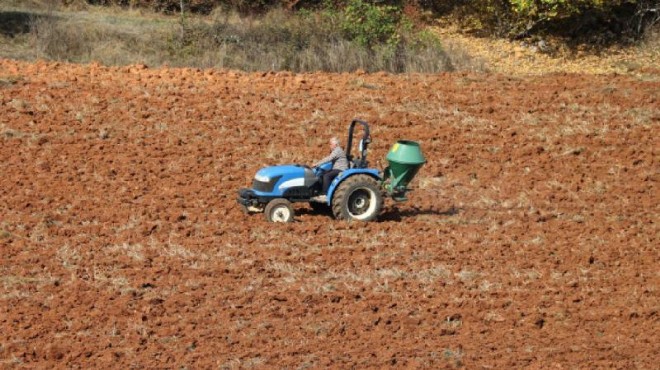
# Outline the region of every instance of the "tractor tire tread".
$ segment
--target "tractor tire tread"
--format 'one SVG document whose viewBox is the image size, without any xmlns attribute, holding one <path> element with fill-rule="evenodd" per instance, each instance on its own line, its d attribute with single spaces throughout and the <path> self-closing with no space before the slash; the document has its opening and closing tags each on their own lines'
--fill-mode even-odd
<svg viewBox="0 0 660 370">
<path fill-rule="evenodd" d="M 376 219 L 382 208 L 383 204 L 383 198 L 377 181 L 373 177 L 366 175 L 358 174 L 350 177 L 342 182 L 334 193 L 332 201 L 332 211 L 335 217 L 340 220 L 350 220 L 351 218 L 348 212 L 346 202 L 347 204 L 348 191 L 352 188 L 361 184 L 365 184 L 377 193 L 376 202 L 377 202 L 375 212 L 369 217 L 361 221 L 372 221 Z"/>
</svg>

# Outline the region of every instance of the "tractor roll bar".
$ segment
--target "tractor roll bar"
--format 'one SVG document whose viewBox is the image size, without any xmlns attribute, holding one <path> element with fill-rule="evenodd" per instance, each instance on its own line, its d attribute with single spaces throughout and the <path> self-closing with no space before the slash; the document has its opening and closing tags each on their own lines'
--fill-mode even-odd
<svg viewBox="0 0 660 370">
<path fill-rule="evenodd" d="M 354 130 L 356 123 L 362 124 L 363 128 L 362 146 L 360 156 L 360 160 L 366 165 L 367 148 L 369 143 L 371 142 L 370 136 L 369 127 L 368 123 L 364 121 L 358 119 L 354 119 L 349 126 L 346 154 L 348 160 L 350 163 L 353 159 L 351 155 L 352 142 Z"/>
</svg>

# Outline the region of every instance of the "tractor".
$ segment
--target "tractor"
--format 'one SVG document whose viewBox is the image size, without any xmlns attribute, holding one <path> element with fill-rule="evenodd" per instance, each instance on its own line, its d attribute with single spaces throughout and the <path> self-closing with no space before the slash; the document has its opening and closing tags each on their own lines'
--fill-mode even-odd
<svg viewBox="0 0 660 370">
<path fill-rule="evenodd" d="M 407 191 L 411 190 L 407 186 L 425 162 L 419 144 L 413 141 L 401 140 L 394 144 L 386 158 L 389 164 L 383 171 L 369 167 L 367 152 L 371 139 L 368 122 L 354 119 L 349 126 L 345 152 L 350 166 L 334 178 L 326 194 L 322 194 L 322 177 L 324 172 L 332 169 L 332 162 L 327 162 L 313 168 L 305 165 L 293 164 L 264 167 L 257 172 L 253 180 L 252 187 L 240 189 L 237 201 L 246 213 L 264 213 L 266 219 L 271 222 L 292 222 L 294 217 L 292 203 L 307 202 L 314 211 L 332 213 L 337 219 L 361 221 L 371 221 L 376 220 L 383 206 L 384 197 L 388 196 L 397 201 L 405 201 Z M 354 157 L 351 153 L 355 128 L 358 123 L 362 126 L 363 135 L 358 144 L 358 155 Z M 325 201 L 317 201 L 319 195 L 326 195 Z"/>
</svg>

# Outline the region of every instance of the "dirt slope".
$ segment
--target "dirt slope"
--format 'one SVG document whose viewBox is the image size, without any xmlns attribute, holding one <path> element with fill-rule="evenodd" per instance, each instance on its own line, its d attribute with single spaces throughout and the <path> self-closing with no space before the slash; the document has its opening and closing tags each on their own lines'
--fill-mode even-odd
<svg viewBox="0 0 660 370">
<path fill-rule="evenodd" d="M 660 83 L 623 76 L 554 75 L 518 78 L 478 74 L 412 75 L 248 74 L 239 72 L 85 66 L 0 60 L 0 361 L 3 367 L 152 368 L 342 367 L 515 368 L 656 368 L 658 357 L 658 260 Z M 244 216 L 235 202 L 236 190 L 249 184 L 255 171 L 266 164 L 311 162 L 326 154 L 326 139 L 333 134 L 344 137 L 348 122 L 355 116 L 369 121 L 373 127 L 372 164 L 383 168 L 385 154 L 395 139 L 419 140 L 429 161 L 412 184 L 417 187 L 406 204 L 388 203 L 379 223 L 339 223 L 300 204 L 294 224 L 268 224 L 259 216 Z"/>
</svg>

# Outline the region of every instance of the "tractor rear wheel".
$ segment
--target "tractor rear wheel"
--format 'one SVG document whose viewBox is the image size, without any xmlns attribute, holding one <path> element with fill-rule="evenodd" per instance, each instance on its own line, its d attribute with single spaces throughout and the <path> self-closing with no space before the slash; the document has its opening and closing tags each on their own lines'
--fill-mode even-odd
<svg viewBox="0 0 660 370">
<path fill-rule="evenodd" d="M 267 221 L 272 222 L 292 222 L 294 217 L 294 211 L 291 204 L 288 200 L 282 198 L 278 198 L 270 201 L 266 206 L 264 212 Z"/>
<path fill-rule="evenodd" d="M 376 219 L 382 209 L 383 203 L 383 199 L 381 191 L 377 181 L 373 178 L 367 175 L 353 175 L 342 182 L 334 193 L 332 201 L 332 209 L 336 219 L 364 221 L 372 221 Z"/>
</svg>

